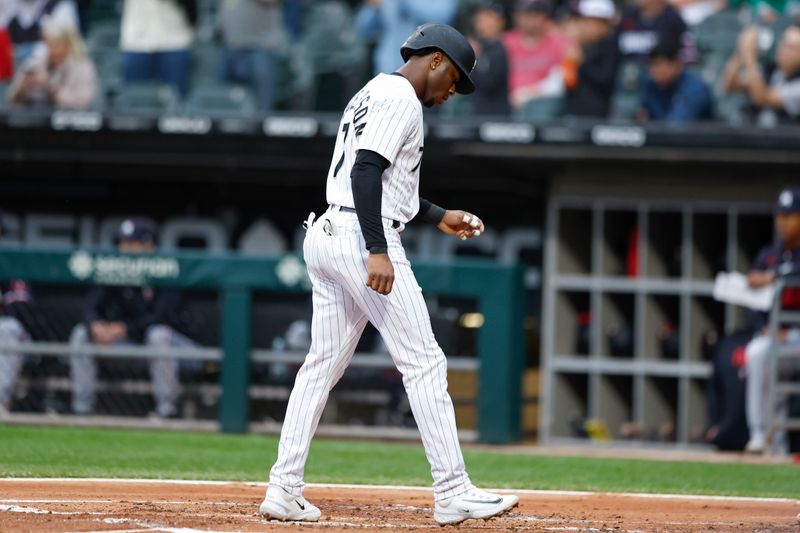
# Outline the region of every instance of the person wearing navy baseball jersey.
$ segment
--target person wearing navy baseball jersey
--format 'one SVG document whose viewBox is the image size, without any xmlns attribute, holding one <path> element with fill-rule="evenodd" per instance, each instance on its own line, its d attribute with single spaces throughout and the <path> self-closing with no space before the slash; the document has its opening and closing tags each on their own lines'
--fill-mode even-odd
<svg viewBox="0 0 800 533">
<path fill-rule="evenodd" d="M 161 350 L 167 350 L 172 347 L 192 347 L 196 344 L 184 334 L 187 329 L 182 318 L 180 292 L 174 289 L 131 286 L 99 286 L 93 288 L 87 299 L 83 322 L 75 327 L 71 333 L 70 344 L 77 350 L 70 357 L 72 381 L 72 409 L 75 414 L 89 414 L 95 411 L 97 372 L 95 357 L 80 353 L 80 348 L 90 343 L 102 345 L 133 344 L 143 344 Z M 171 417 L 177 415 L 178 377 L 179 362 L 173 358 L 160 358 L 149 361 L 155 400 L 155 414 L 160 417 Z M 151 253 L 156 250 L 157 238 L 157 228 L 152 220 L 141 217 L 133 217 L 122 222 L 115 237 L 119 251 L 125 253 Z"/>
<path fill-rule="evenodd" d="M 271 519 L 317 521 L 321 511 L 303 498 L 303 477 L 310 444 L 330 390 L 344 373 L 368 320 L 381 334 L 400 373 L 430 463 L 435 500 L 434 519 L 440 524 L 454 524 L 470 518 L 487 518 L 504 512 L 519 503 L 517 496 L 492 494 L 476 489 L 467 474 L 457 434 L 453 405 L 447 390 L 447 361 L 433 334 L 426 303 L 401 243 L 400 233 L 411 220 L 435 224 L 441 231 L 465 239 L 477 237 L 485 230 L 478 216 L 458 210 L 447 210 L 419 197 L 419 178 L 424 144 L 422 107 L 442 104 L 455 93 L 470 94 L 475 88 L 470 76 L 475 64 L 475 53 L 466 38 L 450 26 L 437 23 L 419 26 L 400 49 L 405 64 L 392 74 L 379 74 L 353 97 L 343 114 L 327 180 L 328 211 L 316 221 L 313 212 L 307 222 L 304 255 L 313 287 L 312 344 L 290 395 L 275 464 L 270 471 L 268 491 L 260 507 L 261 514 Z"/>
<path fill-rule="evenodd" d="M 800 187 L 792 187 L 781 191 L 775 206 L 775 223 L 779 239 L 760 251 L 748 276 L 749 285 L 753 288 L 760 288 L 773 283 L 777 277 L 800 273 Z M 746 349 L 747 392 L 746 397 L 746 413 L 750 438 L 744 450 L 751 453 L 763 453 L 767 448 L 766 422 L 768 410 L 777 408 L 767 404 L 770 339 L 765 329 L 769 319 L 768 312 L 756 314 L 756 323 L 763 331 L 749 342 Z M 780 331 L 781 342 L 800 349 L 800 328 L 791 328 Z M 796 358 L 781 358 L 778 372 L 784 377 L 800 370 L 800 361 Z M 800 290 L 790 288 L 784 291 L 782 304 L 786 308 L 800 308 Z M 788 442 L 786 432 L 776 432 L 773 449 L 779 453 L 788 453 Z M 785 416 L 786 405 L 779 408 L 778 416 Z"/>
</svg>

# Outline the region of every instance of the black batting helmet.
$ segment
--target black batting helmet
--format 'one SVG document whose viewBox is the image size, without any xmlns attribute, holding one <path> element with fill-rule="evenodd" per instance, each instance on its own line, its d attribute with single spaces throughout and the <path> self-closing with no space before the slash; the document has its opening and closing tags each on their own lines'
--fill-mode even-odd
<svg viewBox="0 0 800 533">
<path fill-rule="evenodd" d="M 431 48 L 437 49 L 446 55 L 460 71 L 462 77 L 456 86 L 456 91 L 461 94 L 470 94 L 475 90 L 475 86 L 469 75 L 474 68 L 476 61 L 474 50 L 466 38 L 457 30 L 449 25 L 429 23 L 419 26 L 401 47 L 400 51 L 404 61 L 408 60 L 415 51 Z"/>
</svg>

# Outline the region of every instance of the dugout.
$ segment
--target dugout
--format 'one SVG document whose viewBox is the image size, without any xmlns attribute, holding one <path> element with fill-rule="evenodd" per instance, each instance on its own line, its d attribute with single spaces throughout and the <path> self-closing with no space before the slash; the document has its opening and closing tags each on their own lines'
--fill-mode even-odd
<svg viewBox="0 0 800 533">
<path fill-rule="evenodd" d="M 789 126 L 760 132 L 715 125 L 682 129 L 574 122 L 545 124 L 502 121 L 454 121 L 429 117 L 421 192 L 436 203 L 474 208 L 496 232 L 492 245 L 445 248 L 424 232 L 409 232 L 410 245 L 422 254 L 488 258 L 507 263 L 522 260 L 526 265 L 526 367 L 521 425 L 527 438 L 541 437 L 551 442 L 586 438 L 572 420 L 604 419 L 610 437 L 618 439 L 621 422 L 633 421 L 657 428 L 672 423 L 670 436 L 653 442 L 684 445 L 695 441 L 692 429 L 703 422 L 708 361 L 697 345 L 708 329 L 726 330 L 737 325 L 737 311 L 709 300 L 709 281 L 719 268 L 745 266 L 760 245 L 770 239 L 769 207 L 778 188 L 792 181 L 800 159 L 798 130 Z M 113 217 L 139 211 L 163 221 L 176 217 L 210 220 L 222 231 L 223 248 L 231 252 L 254 222 L 266 215 L 282 239 L 284 252 L 296 247 L 298 226 L 309 210 L 323 209 L 323 186 L 339 117 L 325 114 L 279 114 L 252 118 L 209 119 L 208 127 L 154 117 L 122 123 L 102 113 L 3 113 L 0 117 L 0 158 L 4 174 L 0 189 L 8 222 L 19 226 L 21 245 L 41 244 L 43 231 L 50 246 L 70 248 L 84 242 L 96 244 L 102 226 Z M 476 389 L 469 377 L 456 383 L 466 402 L 458 421 L 468 426 L 474 420 L 468 398 Z M 443 315 L 442 339 L 477 334 Z M 630 348 L 610 346 L 606 333 L 612 326 L 630 331 Z M 628 241 L 636 228 L 638 278 L 624 275 L 629 260 Z M 47 230 L 30 230 L 29 218 L 37 214 L 52 217 Z M 208 244 L 203 236 L 187 236 L 180 246 L 201 249 Z M 672 325 L 668 357 L 658 337 L 668 321 Z M 470 310 L 470 302 L 436 303 L 457 310 L 459 317 Z M 586 332 L 579 332 L 580 315 L 588 310 L 594 316 Z M 584 349 L 577 350 L 577 337 L 585 335 Z"/>
</svg>

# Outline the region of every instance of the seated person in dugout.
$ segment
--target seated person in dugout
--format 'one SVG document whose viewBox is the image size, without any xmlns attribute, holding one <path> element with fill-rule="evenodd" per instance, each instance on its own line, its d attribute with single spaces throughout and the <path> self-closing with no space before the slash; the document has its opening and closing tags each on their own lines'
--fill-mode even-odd
<svg viewBox="0 0 800 533">
<path fill-rule="evenodd" d="M 774 282 L 777 277 L 800 272 L 800 187 L 792 187 L 781 191 L 775 206 L 775 223 L 778 236 L 777 241 L 763 248 L 758 255 L 748 277 L 749 285 L 753 288 L 761 288 Z M 768 391 L 771 342 L 766 328 L 770 315 L 765 312 L 760 314 L 761 333 L 755 336 L 746 347 L 747 388 L 746 393 L 746 415 L 750 437 L 745 449 L 749 453 L 761 453 L 767 450 L 767 419 L 770 408 L 778 419 L 785 418 L 787 413 L 786 398 L 776 398 L 778 405 L 768 405 Z M 783 328 L 778 332 L 781 344 L 797 347 L 798 356 L 794 358 L 780 358 L 778 368 L 779 380 L 786 380 L 800 370 L 800 328 Z M 782 307 L 800 308 L 800 290 L 791 288 L 784 291 Z M 788 440 L 785 431 L 774 433 L 773 450 L 778 453 L 788 453 Z"/>
<path fill-rule="evenodd" d="M 7 346 L 30 341 L 31 337 L 23 322 L 23 315 L 21 307 L 32 301 L 30 286 L 22 280 L 12 280 L 10 281 L 0 281 L 0 417 L 6 416 L 10 411 L 12 406 L 14 389 L 25 358 L 24 354 L 13 348 L 7 348 Z M 3 228 L 0 222 L 0 237 L 3 233 Z M 0 213 L 0 221 L 2 220 L 2 213 Z"/>
<path fill-rule="evenodd" d="M 75 414 L 89 414 L 95 411 L 97 380 L 97 364 L 95 356 L 80 353 L 80 348 L 89 344 L 112 345 L 141 344 L 161 350 L 196 346 L 194 342 L 185 335 L 186 327 L 181 317 L 181 296 L 179 291 L 173 289 L 132 286 L 99 286 L 92 289 L 87 299 L 83 322 L 75 327 L 71 334 L 70 345 L 77 350 L 70 356 L 72 383 L 72 409 Z M 173 417 L 177 415 L 177 402 L 179 390 L 179 364 L 176 358 L 149 359 L 149 364 L 155 400 L 155 414 L 160 417 Z M 130 218 L 122 222 L 115 237 L 118 250 L 124 253 L 153 253 L 157 246 L 157 230 L 154 222 L 146 218 Z"/>
</svg>

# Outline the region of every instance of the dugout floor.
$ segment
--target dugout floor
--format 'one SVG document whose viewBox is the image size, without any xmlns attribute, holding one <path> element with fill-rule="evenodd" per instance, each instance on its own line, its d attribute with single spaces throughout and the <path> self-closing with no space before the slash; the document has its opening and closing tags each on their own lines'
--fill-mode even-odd
<svg viewBox="0 0 800 533">
<path fill-rule="evenodd" d="M 264 521 L 256 511 L 265 488 L 256 484 L 40 480 L 0 480 L 0 532 L 46 531 L 61 532 L 105 532 L 148 533 L 157 532 L 192 533 L 196 531 L 357 531 L 413 530 L 450 531 L 564 531 L 611 532 L 656 531 L 695 532 L 718 531 L 799 532 L 800 501 L 685 497 L 664 497 L 576 493 L 523 493 L 519 507 L 508 515 L 488 521 L 468 521 L 457 527 L 439 528 L 432 520 L 432 498 L 428 490 L 396 489 L 309 486 L 305 495 L 322 509 L 322 520 L 314 526 Z"/>
</svg>

